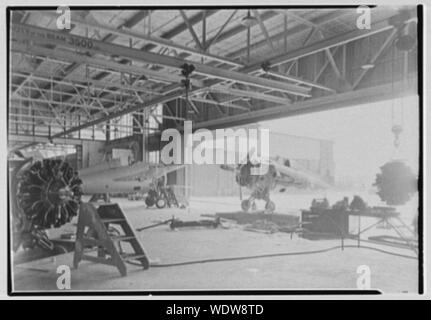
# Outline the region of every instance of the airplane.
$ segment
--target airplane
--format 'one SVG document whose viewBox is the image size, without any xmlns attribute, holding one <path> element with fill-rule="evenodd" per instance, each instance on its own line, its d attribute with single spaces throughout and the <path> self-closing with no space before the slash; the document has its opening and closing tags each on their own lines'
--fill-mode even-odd
<svg viewBox="0 0 431 320">
<path fill-rule="evenodd" d="M 9 163 L 11 190 L 13 237 L 13 245 L 15 252 L 21 245 L 25 248 L 32 248 L 37 245 L 50 250 L 54 247 L 43 230 L 60 227 L 77 215 L 79 210 L 79 204 L 82 194 L 93 195 L 106 195 L 110 193 L 128 193 L 138 191 L 152 195 L 146 199 L 147 206 L 150 201 L 159 208 L 166 206 L 166 199 L 158 193 L 150 193 L 164 184 L 166 175 L 181 168 L 181 165 L 160 165 L 138 162 L 124 166 L 117 160 L 106 161 L 90 167 L 75 171 L 66 160 L 58 159 L 46 159 L 34 161 L 32 157 L 27 158 L 21 157 L 21 159 L 15 159 Z"/>
<path fill-rule="evenodd" d="M 135 192 L 148 193 L 145 203 L 149 206 L 156 204 L 158 208 L 162 208 L 166 205 L 166 201 L 163 197 L 159 197 L 156 191 L 159 187 L 165 184 L 167 174 L 180 169 L 185 165 L 175 165 L 149 164 L 141 162 L 137 162 L 130 165 L 121 165 L 117 158 L 108 162 L 104 162 L 97 165 L 79 170 L 78 174 L 82 182 L 82 189 L 84 194 L 99 194 L 122 193 L 131 193 Z"/>
<path fill-rule="evenodd" d="M 328 189 L 330 185 L 312 173 L 305 170 L 306 169 L 293 168 L 289 159 L 285 159 L 281 157 L 270 157 L 267 163 L 252 164 L 247 155 L 247 162 L 243 164 L 233 165 L 221 165 L 220 167 L 225 170 L 236 172 L 236 181 L 240 188 L 241 209 L 246 213 L 251 209 L 256 211 L 256 205 L 255 200 L 263 200 L 266 202 L 265 207 L 265 211 L 269 213 L 274 212 L 276 207 L 274 202 L 270 198 L 270 192 L 280 185 L 279 192 L 284 192 L 286 188 L 292 186 L 300 188 L 306 188 L 311 186 Z M 252 168 L 258 168 L 263 165 L 268 166 L 264 174 L 252 175 Z M 246 199 L 242 200 L 242 186 L 251 190 L 251 195 Z"/>
</svg>

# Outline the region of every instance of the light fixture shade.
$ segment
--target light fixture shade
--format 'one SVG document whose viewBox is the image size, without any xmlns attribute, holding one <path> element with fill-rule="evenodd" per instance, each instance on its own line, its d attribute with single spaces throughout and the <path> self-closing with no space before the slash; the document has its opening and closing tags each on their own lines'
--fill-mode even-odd
<svg viewBox="0 0 431 320">
<path fill-rule="evenodd" d="M 254 26 L 258 22 L 256 17 L 250 15 L 250 12 L 248 12 L 247 16 L 243 17 L 241 20 L 241 24 L 245 26 L 246 27 L 250 27 Z"/>
<path fill-rule="evenodd" d="M 365 70 L 366 70 L 374 68 L 375 66 L 374 64 L 370 62 L 371 63 L 365 63 L 360 67 Z"/>
</svg>

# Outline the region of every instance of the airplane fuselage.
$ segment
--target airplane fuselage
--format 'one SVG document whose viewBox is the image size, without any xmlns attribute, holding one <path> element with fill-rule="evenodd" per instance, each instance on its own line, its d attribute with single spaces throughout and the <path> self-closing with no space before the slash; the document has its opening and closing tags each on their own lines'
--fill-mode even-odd
<svg viewBox="0 0 431 320">
<path fill-rule="evenodd" d="M 84 194 L 122 193 L 140 192 L 145 193 L 149 191 L 154 180 L 170 172 L 178 169 L 178 166 L 161 166 L 145 164 L 140 161 L 129 166 L 118 166 L 107 163 L 100 164 L 92 168 L 87 168 L 79 171 L 79 175 L 82 181 L 82 190 Z"/>
</svg>

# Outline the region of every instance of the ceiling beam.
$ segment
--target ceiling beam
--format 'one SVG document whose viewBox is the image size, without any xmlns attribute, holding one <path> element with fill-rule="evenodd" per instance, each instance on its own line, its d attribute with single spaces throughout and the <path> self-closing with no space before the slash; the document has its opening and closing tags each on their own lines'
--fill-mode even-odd
<svg viewBox="0 0 431 320">
<path fill-rule="evenodd" d="M 417 94 L 417 76 L 413 75 L 412 80 L 407 88 L 401 81 L 393 84 L 385 84 L 347 92 L 322 97 L 299 102 L 286 107 L 286 105 L 267 108 L 242 114 L 234 115 L 197 123 L 193 125 L 193 129 L 206 128 L 208 129 L 223 128 L 241 125 L 284 117 L 288 117 L 305 114 L 324 111 L 370 103 L 402 97 L 404 96 Z"/>
<path fill-rule="evenodd" d="M 193 62 L 173 57 L 160 55 L 123 46 L 90 39 L 75 35 L 70 35 L 44 28 L 19 24 L 12 24 L 12 39 L 31 41 L 42 44 L 54 44 L 73 49 L 79 49 L 94 53 L 105 55 L 116 55 L 153 64 L 180 69 L 186 63 L 192 63 L 195 67 L 195 73 L 224 80 L 230 80 L 244 84 L 286 92 L 301 96 L 310 97 L 309 89 L 277 81 L 252 76 L 245 73 L 213 67 L 205 64 Z"/>
<path fill-rule="evenodd" d="M 220 42 L 238 34 L 248 29 L 245 26 L 239 25 L 222 33 L 223 29 L 225 29 L 233 17 L 238 12 L 235 10 L 215 36 L 208 41 L 209 45 Z M 326 23 L 346 15 L 356 14 L 354 10 L 346 10 L 338 10 L 317 18 L 313 22 L 320 24 Z M 170 39 L 171 38 L 186 30 L 188 28 L 184 25 L 180 26 L 162 34 L 162 38 Z M 261 19 L 266 20 L 275 17 L 277 13 L 273 11 L 268 11 L 261 14 Z M 179 89 L 180 85 L 176 84 L 164 88 L 164 92 L 169 93 Z M 201 15 L 197 14 L 189 19 L 193 24 L 198 23 Z M 141 48 L 141 50 L 151 50 L 155 45 L 150 44 Z M 207 10 L 207 18 L 217 12 L 217 10 Z M 279 36 L 284 37 L 285 33 L 281 33 L 270 38 L 278 39 Z M 300 78 L 292 80 L 297 83 L 301 83 L 308 80 L 302 79 L 302 81 L 298 81 Z M 296 33 L 300 32 L 303 28 L 293 28 L 296 30 L 291 30 Z M 316 86 L 309 83 L 303 83 L 310 86 Z M 332 91 L 329 87 L 325 90 Z M 293 35 L 290 31 L 289 36 Z M 214 81 L 210 82 L 214 84 Z"/>
<path fill-rule="evenodd" d="M 137 104 L 132 107 L 112 113 L 82 124 L 78 126 L 71 128 L 52 136 L 54 138 L 59 137 L 84 129 L 88 127 L 94 126 L 112 119 L 118 118 L 127 114 L 135 112 L 145 108 L 159 104 L 165 103 L 172 100 L 177 98 L 179 94 L 175 93 L 174 94 L 158 97 L 150 101 L 141 104 Z"/>
<path fill-rule="evenodd" d="M 271 50 L 275 50 L 275 48 L 270 38 L 269 34 L 263 21 L 258 11 L 258 10 L 255 9 L 251 11 L 253 12 L 253 13 L 257 19 L 261 30 L 269 47 Z"/>
<path fill-rule="evenodd" d="M 383 43 L 370 59 L 370 61 L 366 61 L 366 63 L 372 64 L 374 65 L 377 60 L 388 47 L 390 44 L 394 39 L 396 34 L 397 34 L 397 29 L 396 31 L 395 29 L 390 32 Z M 352 85 L 353 89 L 357 87 L 363 78 L 369 70 L 370 69 L 362 69 L 361 72 Z"/>
<path fill-rule="evenodd" d="M 198 124 L 202 126 L 210 125 L 219 126 L 230 126 L 234 123 L 245 122 L 251 122 L 266 119 L 270 119 L 304 113 L 314 112 L 332 108 L 364 103 L 369 93 L 374 95 L 369 97 L 376 100 L 389 99 L 401 94 L 402 90 L 396 90 L 391 92 L 383 91 L 381 85 L 374 88 L 362 89 L 340 94 L 332 95 L 322 98 L 312 99 L 305 101 L 296 103 L 288 107 L 285 106 L 266 109 L 252 112 L 252 117 L 248 117 L 250 112 L 240 115 L 233 115 L 227 118 L 216 119 L 212 122 L 205 122 Z M 304 48 L 300 50 L 294 50 L 282 56 L 276 56 L 277 63 L 282 64 L 287 55 L 287 61 L 294 60 L 303 56 L 322 51 L 325 46 L 333 47 L 353 41 L 369 35 L 369 32 L 377 33 L 392 28 L 385 22 L 381 22 L 374 25 L 370 32 L 364 31 L 354 33 L 354 39 L 351 32 L 327 40 Z M 81 125 L 56 134 L 59 137 L 63 135 L 96 125 L 117 117 L 143 109 L 147 107 L 173 100 L 181 96 L 182 93 L 175 92 L 171 94 L 163 96 L 112 114 L 84 123 Z M 241 72 L 252 72 L 261 69 L 261 62 L 242 69 Z M 216 79 L 205 81 L 208 86 L 216 85 L 223 81 Z M 190 93 L 191 94 L 202 89 L 192 89 Z M 355 94 L 355 96 L 345 96 L 348 94 Z M 318 107 L 321 102 L 323 107 Z M 411 91 L 414 93 L 418 92 L 416 87 L 416 91 Z M 299 110 L 305 106 L 304 110 Z"/>
<path fill-rule="evenodd" d="M 314 33 L 314 30 L 320 30 L 321 32 L 325 32 L 324 28 L 319 23 L 315 23 L 312 21 L 304 18 L 297 14 L 291 10 L 283 10 L 277 9 L 273 11 L 275 11 L 286 16 L 289 16 L 298 21 L 312 28 Z"/>
<path fill-rule="evenodd" d="M 335 73 L 336 77 L 342 81 L 351 89 L 352 89 L 352 86 L 351 85 L 346 79 L 338 67 L 334 58 L 334 56 L 331 51 L 330 48 L 325 48 L 325 50 L 324 51 L 328 61 L 332 68 Z M 321 29 L 319 29 L 319 35 L 322 40 L 326 39 L 325 38 L 323 33 Z"/>
<path fill-rule="evenodd" d="M 129 20 L 125 22 L 122 26 L 131 27 L 138 23 L 148 15 L 148 11 L 147 10 L 143 10 L 141 11 L 140 11 L 136 14 Z M 74 63 L 67 67 L 67 73 L 64 77 L 64 79 L 66 79 L 77 69 L 81 66 L 79 63 Z M 109 34 L 102 40 L 109 42 L 109 41 L 113 41 L 117 36 L 113 34 Z M 91 13 L 87 12 L 84 16 L 85 18 L 89 16 L 91 17 Z M 73 28 L 68 31 L 72 32 L 76 25 L 77 24 L 72 24 Z M 58 18 L 58 14 L 54 14 L 54 18 Z M 23 23 L 23 21 L 20 22 Z"/>
<path fill-rule="evenodd" d="M 21 19 L 21 23 L 24 23 L 30 15 L 30 13 L 27 14 L 27 11 L 25 14 L 25 18 Z M 65 33 L 69 33 L 72 32 L 75 27 L 74 25 L 71 25 L 71 28 L 68 30 L 64 30 Z M 35 69 L 37 70 L 44 62 L 45 61 L 41 61 L 37 66 Z M 68 69 L 74 70 L 73 69 L 77 67 L 75 66 L 71 65 L 73 66 L 68 66 Z M 90 13 L 86 12 L 85 15 L 87 15 Z M 54 46 L 53 48 L 55 48 Z M 58 18 L 58 15 L 57 16 Z"/>
<path fill-rule="evenodd" d="M 148 16 L 149 14 L 149 10 L 141 10 L 128 20 L 119 26 L 115 29 L 113 27 L 113 30 L 118 30 L 124 27 L 128 28 L 132 28 L 133 27 Z M 109 34 L 102 39 L 102 41 L 108 42 L 112 42 L 116 39 L 118 35 L 114 33 L 110 32 L 110 34 Z M 80 66 L 80 64 L 74 64 L 70 66 L 68 74 L 66 77 L 70 74 Z M 55 14 L 54 15 L 56 19 L 59 16 Z M 43 12 L 43 14 L 49 13 L 47 12 Z M 93 18 L 94 21 L 98 21 L 97 20 Z M 78 24 L 74 23 L 72 24 L 76 25 Z M 70 21 L 73 22 L 73 20 Z"/>
<path fill-rule="evenodd" d="M 35 103 L 41 103 L 46 104 L 52 107 L 53 105 L 64 106 L 69 106 L 77 108 L 82 108 L 96 110 L 101 110 L 101 107 L 96 107 L 91 105 L 85 104 L 80 104 L 54 100 L 45 98 L 46 97 L 41 96 L 41 98 L 37 98 L 23 97 L 16 95 L 15 96 L 10 98 L 10 101 L 25 101 Z"/>
<path fill-rule="evenodd" d="M 167 39 L 171 39 L 175 37 L 188 29 L 185 23 L 181 24 L 176 26 L 170 30 L 166 32 L 164 32 L 161 36 L 161 38 Z M 188 18 L 189 21 L 191 25 L 194 25 L 200 22 L 201 22 L 203 14 L 203 11 L 202 11 L 193 16 Z M 206 17 L 208 18 L 213 15 L 217 13 L 219 10 L 205 10 L 206 12 Z M 145 46 L 141 49 L 147 51 L 151 49 L 147 46 Z"/>
<path fill-rule="evenodd" d="M 249 111 L 250 110 L 246 107 L 234 104 L 227 102 L 218 101 L 207 99 L 195 97 L 190 97 L 188 98 L 194 101 L 203 103 L 208 104 L 212 104 L 222 106 L 245 111 Z"/>
<path fill-rule="evenodd" d="M 145 34 L 141 32 L 137 32 L 131 29 L 123 27 L 118 29 L 109 26 L 96 23 L 87 22 L 87 21 L 73 17 L 72 16 L 71 22 L 76 25 L 83 27 L 102 30 L 104 31 L 120 37 L 142 41 L 149 42 L 167 48 L 184 52 L 211 60 L 212 60 L 231 65 L 240 67 L 244 65 L 229 59 L 199 51 L 194 49 L 174 42 L 163 38 L 149 35 Z M 56 16 L 53 13 L 45 12 L 44 15 L 49 16 Z"/>
<path fill-rule="evenodd" d="M 329 48 L 326 48 L 324 51 L 327 58 L 331 66 L 337 77 L 337 78 L 341 79 L 342 77 L 342 75 L 339 69 L 331 52 Z"/>
<path fill-rule="evenodd" d="M 211 43 L 221 42 L 239 34 L 243 32 L 247 31 L 247 27 L 241 24 L 238 24 L 238 25 L 232 28 L 227 30 L 224 32 L 220 34 L 218 34 L 209 40 L 210 44 Z M 271 11 L 267 11 L 263 13 L 262 13 L 260 17 L 264 21 L 272 18 L 278 15 L 276 14 L 278 13 Z"/>
<path fill-rule="evenodd" d="M 311 28 L 309 33 L 303 42 L 303 46 L 308 45 L 310 41 L 312 38 L 312 37 L 316 31 L 316 28 L 312 27 Z"/>
<path fill-rule="evenodd" d="M 291 104 L 289 100 L 284 98 L 255 91 L 249 91 L 231 88 L 222 86 L 215 86 L 210 89 L 210 91 L 228 94 L 236 96 L 245 97 L 272 102 L 279 104 L 283 104 L 287 105 Z"/>
<path fill-rule="evenodd" d="M 338 46 L 361 39 L 362 38 L 389 30 L 394 28 L 385 20 L 373 24 L 371 30 L 356 30 L 323 40 L 313 44 L 285 53 L 275 55 L 271 58 L 265 60 L 265 62 L 269 61 L 271 66 L 275 66 L 310 55 L 323 51 L 327 48 L 334 48 L 335 51 Z M 262 61 L 255 63 L 238 70 L 238 71 L 246 73 L 252 73 L 261 70 Z M 218 84 L 218 81 L 211 81 L 205 85 L 210 86 Z M 416 17 L 405 22 L 417 21 Z"/>
<path fill-rule="evenodd" d="M 32 142 L 39 143 L 46 143 L 47 141 L 45 136 L 30 135 L 16 134 L 8 134 L 8 141 L 11 143 L 28 143 Z M 52 142 L 55 144 L 81 145 L 82 145 L 83 141 L 93 141 L 93 140 L 81 138 L 82 139 L 70 138 L 57 138 Z"/>
<path fill-rule="evenodd" d="M 144 19 L 149 16 L 150 16 L 150 10 L 139 10 L 137 13 L 124 23 L 121 27 L 131 28 L 138 24 L 139 23 Z M 113 39 L 109 40 L 112 41 Z"/>
<path fill-rule="evenodd" d="M 183 78 L 181 76 L 162 71 L 156 71 L 136 66 L 127 65 L 103 59 L 90 57 L 86 55 L 74 53 L 70 51 L 66 51 L 57 49 L 49 49 L 47 48 L 16 43 L 12 43 L 11 50 L 15 52 L 28 53 L 50 57 L 60 58 L 71 62 L 96 66 L 119 72 L 129 73 L 137 75 L 142 75 L 153 80 L 165 83 L 181 83 Z M 201 87 L 204 85 L 202 81 L 195 79 L 189 79 L 194 86 Z M 92 77 L 87 80 L 92 82 Z"/>
<path fill-rule="evenodd" d="M 201 42 L 195 32 L 193 28 L 193 26 L 190 22 L 185 13 L 184 10 L 179 10 L 184 22 L 186 25 L 196 45 L 200 50 L 204 51 L 204 48 Z"/>
<path fill-rule="evenodd" d="M 207 22 L 206 11 L 203 11 L 202 18 L 202 47 L 203 51 L 206 51 L 207 46 L 206 46 L 207 28 Z"/>
<path fill-rule="evenodd" d="M 151 10 L 140 10 L 128 20 L 124 22 L 115 28 L 119 29 L 123 27 L 130 28 L 134 27 L 137 24 L 150 15 Z M 69 76 L 73 74 L 73 72 L 79 68 L 82 65 L 78 63 L 73 63 L 67 68 L 67 72 L 63 79 L 68 79 Z M 112 42 L 117 38 L 117 34 L 110 33 L 101 40 L 107 42 Z M 96 76 L 96 80 L 100 80 L 101 76 L 103 77 L 108 74 L 102 71 Z M 83 17 L 83 19 L 92 18 L 94 22 L 98 20 L 93 18 L 90 10 L 90 14 Z"/>
<path fill-rule="evenodd" d="M 208 41 L 207 42 L 205 49 L 208 50 L 213 43 L 217 42 L 217 41 L 219 37 L 227 26 L 238 11 L 239 10 L 234 10 L 232 13 L 221 27 L 220 27 L 215 36 Z"/>
<path fill-rule="evenodd" d="M 305 79 L 292 75 L 291 76 L 288 72 L 284 73 L 278 72 L 274 70 L 270 69 L 266 71 L 262 69 L 259 70 L 255 72 L 262 74 L 267 74 L 274 77 L 294 82 L 294 83 L 303 84 L 312 87 L 318 88 L 326 91 L 333 92 L 334 92 L 334 89 L 328 87 L 314 81 Z"/>
<path fill-rule="evenodd" d="M 316 82 L 317 82 L 322 75 L 325 70 L 330 63 L 328 59 L 326 59 L 323 65 L 320 69 L 315 76 L 313 81 Z M 331 50 L 331 54 L 334 56 L 340 47 L 335 47 L 335 48 Z"/>
<path fill-rule="evenodd" d="M 372 25 L 371 29 L 367 30 L 367 29 L 362 30 L 356 29 L 356 30 L 332 37 L 292 51 L 285 53 L 278 54 L 268 58 L 272 66 L 276 66 L 297 59 L 310 55 L 338 46 L 351 42 L 376 34 L 395 28 L 386 20 L 378 22 Z M 256 70 L 260 68 L 261 63 L 256 63 L 241 70 L 241 71 Z M 417 21 L 417 18 L 411 18 L 404 23 L 408 23 L 412 21 Z"/>
<path fill-rule="evenodd" d="M 318 25 L 322 25 L 329 22 L 344 16 L 350 15 L 355 13 L 355 11 L 350 9 L 345 9 L 341 10 L 338 10 L 316 18 L 317 19 L 313 19 L 313 23 Z M 302 25 L 291 28 L 287 33 L 283 31 L 275 35 L 271 36 L 270 40 L 274 43 L 282 39 L 283 40 L 296 36 L 300 34 L 306 30 Z M 229 54 L 226 56 L 232 59 L 243 55 L 247 49 L 243 48 Z M 251 47 L 252 50 L 257 49 L 267 44 L 265 39 L 253 44 Z M 270 17 L 277 15 L 277 12 L 266 12 L 261 15 L 261 18 L 263 18 L 265 14 L 271 13 L 272 15 Z M 286 52 L 285 48 L 283 48 L 283 52 Z"/>
<path fill-rule="evenodd" d="M 348 32 L 344 34 L 307 46 L 306 47 L 288 52 L 275 57 L 275 61 L 279 64 L 282 64 L 286 62 L 295 60 L 304 56 L 310 55 L 322 51 L 327 47 L 331 48 L 334 47 L 334 50 L 337 50 L 337 46 L 357 40 L 370 35 L 371 34 L 376 34 L 393 28 L 386 20 L 373 24 L 372 30 L 363 30 Z M 238 71 L 250 73 L 255 72 L 261 69 L 261 62 L 260 62 L 241 69 Z M 205 82 L 206 87 L 210 87 L 218 84 L 222 81 L 215 79 L 217 80 L 209 80 Z M 196 89 L 192 92 L 197 92 L 202 91 L 202 89 Z"/>
<path fill-rule="evenodd" d="M 114 88 L 121 89 L 127 91 L 135 91 L 141 93 L 147 93 L 156 95 L 160 95 L 161 93 L 155 91 L 151 91 L 143 87 L 129 85 L 125 85 L 118 82 L 108 81 L 104 81 L 96 80 L 91 78 L 87 79 L 83 77 L 79 76 L 68 76 L 66 80 L 58 80 L 58 78 L 63 78 L 56 75 L 43 72 L 35 72 L 31 69 L 15 68 L 15 66 L 11 72 L 12 76 L 21 77 L 30 77 L 40 81 L 49 82 L 53 82 L 57 84 L 62 84 L 66 86 L 71 86 L 84 88 L 88 88 L 88 84 L 99 89 L 98 90 L 118 95 L 122 95 L 121 92 L 111 90 L 105 88 Z"/>
<path fill-rule="evenodd" d="M 63 100 L 66 97 L 71 97 L 80 98 L 80 100 L 85 99 L 96 99 L 101 102 L 115 103 L 115 100 L 102 98 L 97 98 L 93 96 L 88 98 L 88 93 L 83 95 L 80 91 L 76 90 L 76 92 L 70 91 L 72 92 L 64 92 L 59 90 L 49 89 L 43 89 L 38 86 L 36 81 L 32 81 L 32 84 L 22 87 L 22 89 L 26 89 L 26 91 L 36 91 L 40 93 L 39 99 L 42 98 L 47 99 L 45 95 L 55 95 L 60 96 Z M 72 84 L 70 86 L 77 89 L 86 88 L 83 86 L 75 86 Z M 119 95 L 115 97 L 121 99 L 123 95 Z M 15 87 L 19 85 L 17 85 L 13 84 L 10 86 Z M 18 93 L 20 91 L 16 91 L 12 94 Z M 32 77 L 31 80 L 38 80 Z M 57 83 L 53 81 L 52 84 Z M 50 80 L 45 80 L 48 81 Z M 36 99 L 38 98 L 33 98 Z"/>
</svg>

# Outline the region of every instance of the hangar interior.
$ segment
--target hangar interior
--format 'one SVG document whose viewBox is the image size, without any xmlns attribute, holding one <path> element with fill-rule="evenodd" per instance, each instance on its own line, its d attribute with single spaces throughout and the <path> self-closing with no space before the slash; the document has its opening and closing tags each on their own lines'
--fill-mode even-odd
<svg viewBox="0 0 431 320">
<path fill-rule="evenodd" d="M 383 232 L 386 238 L 363 244 L 361 235 L 335 233 L 337 237 L 309 238 L 300 236 L 308 225 L 328 222 L 307 222 L 306 211 L 312 202 L 330 211 L 315 185 L 317 180 L 335 190 L 332 197 L 325 193 L 331 204 L 342 206 L 345 192 L 334 183 L 337 165 L 334 155 L 334 142 L 324 138 L 270 132 L 270 157 L 277 156 L 273 168 L 282 165 L 292 180 L 287 188 L 273 191 L 274 202 L 265 194 L 266 205 L 263 213 L 256 209 L 255 196 L 245 201 L 237 168 L 226 170 L 219 165 L 191 165 L 172 169 L 161 162 L 161 150 L 168 143 L 161 138 L 166 129 L 175 129 L 183 135 L 185 121 L 192 121 L 194 130 L 202 129 L 259 128 L 262 122 L 308 116 L 360 105 L 379 103 L 418 95 L 417 7 L 378 6 L 370 9 L 369 27 L 360 24 L 364 12 L 353 8 L 173 8 L 141 8 L 24 10 L 16 8 L 9 9 L 9 61 L 8 148 L 12 203 L 10 228 L 27 232 L 12 255 L 14 291 L 58 290 L 56 267 L 63 264 L 71 266 L 76 250 L 78 217 L 85 209 L 95 215 L 104 204 L 96 204 L 97 211 L 66 202 L 77 195 L 76 187 L 53 189 L 58 181 L 53 177 L 45 192 L 30 190 L 30 181 L 38 180 L 40 190 L 43 168 L 67 165 L 66 172 L 78 172 L 83 186 L 82 202 L 97 200 L 118 204 L 134 230 L 160 223 L 160 227 L 135 231 L 145 250 L 134 264 L 127 264 L 127 277 L 120 277 L 115 268 L 104 263 L 83 261 L 72 272 L 72 290 L 240 290 L 318 288 L 357 289 L 357 265 L 369 264 L 373 271 L 373 288 L 389 292 L 418 292 L 418 239 L 399 230 L 402 222 L 407 230 L 414 229 L 395 215 L 398 203 L 378 202 L 380 209 L 371 209 L 364 202 L 349 213 L 335 215 L 342 225 L 346 218 L 360 231 L 361 212 L 369 212 L 363 221 L 379 219 L 378 237 Z M 234 257 L 327 249 L 341 244 L 349 249 L 311 255 L 231 261 Z M 168 189 L 165 200 L 159 198 L 146 202 L 160 172 Z M 195 261 L 226 257 L 224 262 L 174 266 L 185 261 Z M 295 180 L 301 170 L 308 173 L 312 182 L 298 187 Z M 241 219 L 255 219 L 245 227 L 228 214 L 243 209 Z M 293 219 L 289 226 L 275 226 L 279 215 L 286 220 Z M 403 130 L 394 119 L 393 133 L 397 137 Z M 392 229 L 381 226 L 393 225 L 389 218 L 401 220 Z M 149 189 L 140 187 L 143 180 L 151 181 Z M 62 243 L 53 250 L 52 239 Z M 149 258 L 142 271 L 143 254 Z M 395 118 L 404 111 L 393 108 Z M 406 272 L 396 281 L 400 268 Z M 112 258 L 110 264 L 124 264 Z M 383 245 L 388 254 L 378 252 Z M 48 246 L 55 254 L 45 254 Z M 48 205 L 39 199 L 46 196 Z M 114 174 L 122 169 L 120 178 Z"/>
</svg>

